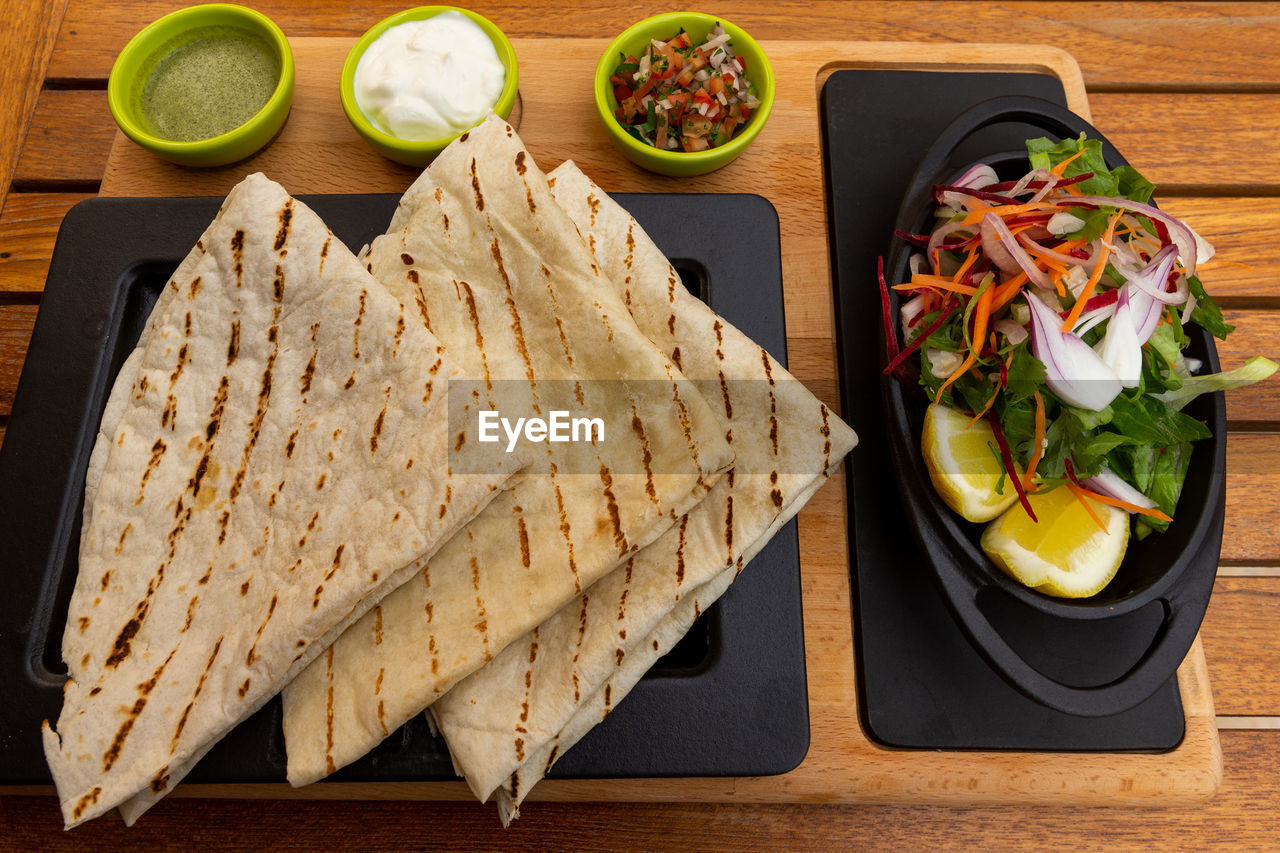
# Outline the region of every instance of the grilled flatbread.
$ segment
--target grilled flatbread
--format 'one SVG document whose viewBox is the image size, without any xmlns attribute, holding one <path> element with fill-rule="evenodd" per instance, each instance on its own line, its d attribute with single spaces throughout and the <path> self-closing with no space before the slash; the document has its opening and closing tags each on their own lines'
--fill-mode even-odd
<svg viewBox="0 0 1280 853">
<path fill-rule="evenodd" d="M 573 743 L 600 721 L 660 656 L 682 637 L 699 613 L 717 599 L 747 563 L 826 480 L 856 443 L 856 435 L 765 351 L 686 291 L 664 256 L 629 215 L 570 162 L 552 172 L 553 193 L 594 249 L 594 256 L 625 300 L 641 329 L 695 380 L 704 380 L 719 398 L 712 409 L 736 453 L 735 468 L 666 533 L 436 702 L 430 711 L 448 744 L 455 765 L 482 801 L 497 791 L 504 824 L 530 788 Z"/>
<path fill-rule="evenodd" d="M 441 356 L 442 347 L 328 230 L 314 213 L 259 174 L 239 184 L 161 295 L 142 338 L 112 388 L 87 477 L 79 571 L 62 643 L 69 674 L 56 731 L 44 722 L 45 748 L 68 827 L 120 805 L 130 820 L 170 789 L 214 742 L 265 702 L 380 597 L 421 571 L 422 560 L 491 501 L 519 465 L 515 458 L 493 473 L 453 474 L 448 467 L 446 383 L 459 372 Z"/>
<path fill-rule="evenodd" d="M 706 495 L 733 457 L 710 407 L 668 358 L 643 335 L 567 215 L 554 201 L 546 180 L 507 123 L 492 117 L 449 147 L 405 194 L 388 234 L 375 240 L 368 257 L 371 271 L 410 308 L 411 320 L 441 338 L 451 359 L 472 369 L 476 392 L 495 394 L 516 385 L 536 402 L 568 397 L 570 409 L 603 420 L 603 441 L 581 445 L 545 444 L 546 456 L 431 560 L 423 572 L 353 627 L 284 691 L 290 782 L 305 785 L 363 755 L 390 733 L 667 529 Z"/>
</svg>

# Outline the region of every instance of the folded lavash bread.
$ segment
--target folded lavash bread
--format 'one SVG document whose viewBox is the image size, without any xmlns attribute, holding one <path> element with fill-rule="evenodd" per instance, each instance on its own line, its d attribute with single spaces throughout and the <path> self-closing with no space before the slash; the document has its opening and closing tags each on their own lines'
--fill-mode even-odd
<svg viewBox="0 0 1280 853">
<path fill-rule="evenodd" d="M 603 420 L 603 441 L 577 449 L 592 459 L 585 467 L 568 444 L 544 444 L 547 454 L 432 559 L 422 573 L 346 633 L 284 692 L 284 725 L 291 783 L 307 784 L 358 758 L 476 669 L 663 532 L 706 495 L 733 457 L 710 406 L 637 326 L 565 212 L 555 203 L 546 180 L 509 125 L 493 116 L 452 144 L 405 193 L 388 233 L 374 241 L 367 256 L 370 270 L 410 308 L 411 321 L 433 330 L 455 362 L 469 366 L 480 387 L 515 385 L 560 400 L 568 387 L 573 411 Z"/>
<path fill-rule="evenodd" d="M 736 454 L 735 467 L 670 530 L 437 701 L 430 711 L 448 745 L 454 764 L 481 801 L 497 791 L 504 825 L 533 784 L 548 771 L 554 760 L 607 714 L 653 663 L 683 636 L 699 613 L 722 593 L 747 563 L 826 480 L 856 443 L 855 433 L 765 351 L 686 291 L 669 262 L 630 216 L 569 161 L 550 175 L 554 197 L 573 219 L 644 333 L 717 398 L 713 410 Z"/>
<path fill-rule="evenodd" d="M 421 326 L 406 322 L 405 311 L 310 210 L 261 175 L 252 175 L 230 192 L 218 215 L 160 295 L 142 338 L 113 386 L 88 471 L 79 567 L 61 650 L 69 672 L 56 732 L 45 720 L 44 745 L 68 827 L 120 805 L 128 821 L 170 790 L 209 747 L 263 704 L 381 596 L 421 571 L 421 558 L 430 554 L 489 502 L 515 471 L 449 475 L 446 383 L 458 370 L 441 358 L 441 344 Z"/>
</svg>

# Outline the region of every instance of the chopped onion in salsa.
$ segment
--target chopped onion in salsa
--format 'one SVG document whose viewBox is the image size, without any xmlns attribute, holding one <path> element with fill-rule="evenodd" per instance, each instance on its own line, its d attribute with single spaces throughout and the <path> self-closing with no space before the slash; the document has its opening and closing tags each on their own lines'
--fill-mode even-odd
<svg viewBox="0 0 1280 853">
<path fill-rule="evenodd" d="M 760 103 L 746 74 L 745 59 L 735 54 L 721 23 L 717 23 L 705 42 L 696 46 L 685 30 L 668 41 L 651 40 L 641 57 L 625 55 L 610 79 L 619 105 L 615 113 L 620 123 L 637 139 L 662 150 L 702 151 L 726 144 L 745 123 Z"/>
</svg>

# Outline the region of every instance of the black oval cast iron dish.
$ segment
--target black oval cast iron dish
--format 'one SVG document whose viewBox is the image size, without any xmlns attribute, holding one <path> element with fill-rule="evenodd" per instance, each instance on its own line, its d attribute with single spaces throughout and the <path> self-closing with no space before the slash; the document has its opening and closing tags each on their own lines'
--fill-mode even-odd
<svg viewBox="0 0 1280 853">
<path fill-rule="evenodd" d="M 978 544 L 984 525 L 970 523 L 953 513 L 936 493 L 924 464 L 919 442 L 927 400 L 919 386 L 908 388 L 892 376 L 882 377 L 887 434 L 908 523 L 954 617 L 982 657 L 1013 686 L 1044 705 L 1069 714 L 1093 717 L 1117 714 L 1140 704 L 1173 676 L 1193 642 L 1206 609 L 1216 573 L 1223 532 L 1226 419 L 1223 392 L 1201 395 L 1183 411 L 1208 425 L 1213 437 L 1195 443 L 1182 493 L 1169 529 L 1140 541 L 1132 538 L 1118 574 L 1102 592 L 1088 599 L 1056 599 L 1019 584 L 991 563 Z M 995 628 L 980 605 L 979 597 L 995 589 L 1032 609 L 1062 619 L 1083 621 L 1122 618 L 1159 601 L 1164 618 L 1145 653 L 1125 674 L 1103 685 L 1084 687 L 1064 683 L 1033 668 Z M 982 128 L 1005 122 L 1029 122 L 1054 140 L 1085 134 L 1101 141 L 1109 168 L 1126 162 L 1103 136 L 1082 118 L 1048 101 L 1022 95 L 987 100 L 962 114 L 937 138 L 915 173 L 898 214 L 896 229 L 909 233 L 929 233 L 935 207 L 932 186 L 951 182 L 971 163 L 953 164 L 950 159 L 959 145 Z M 1187 355 L 1202 360 L 1204 372 L 1215 372 L 1220 368 L 1212 337 L 1197 325 L 1189 325 Z M 1002 180 L 1016 179 L 1029 171 L 1026 152 L 994 152 L 980 159 L 993 167 Z M 884 275 L 890 285 L 907 280 L 911 246 L 895 236 Z M 898 299 L 890 289 L 891 317 L 896 325 Z M 881 341 L 882 368 L 888 361 Z"/>
</svg>

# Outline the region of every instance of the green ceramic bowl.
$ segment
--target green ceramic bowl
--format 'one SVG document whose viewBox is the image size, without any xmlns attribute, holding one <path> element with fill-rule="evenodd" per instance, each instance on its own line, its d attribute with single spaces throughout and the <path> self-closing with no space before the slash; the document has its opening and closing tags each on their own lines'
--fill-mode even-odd
<svg viewBox="0 0 1280 853">
<path fill-rule="evenodd" d="M 704 174 L 723 167 L 743 153 L 761 131 L 770 114 L 775 95 L 773 74 L 768 58 L 757 42 L 743 30 L 721 17 L 692 12 L 674 12 L 647 18 L 626 29 L 609 45 L 597 66 L 594 79 L 594 99 L 598 115 L 613 143 L 627 159 L 648 170 L 668 176 L 686 177 Z M 745 60 L 745 74 L 754 86 L 761 104 L 747 122 L 726 145 L 702 151 L 694 152 L 660 150 L 636 139 L 626 131 L 615 115 L 618 104 L 610 79 L 620 60 L 620 55 L 640 55 L 650 39 L 669 40 L 683 27 L 697 43 L 705 39 L 717 22 L 722 23 L 736 53 Z"/>
<path fill-rule="evenodd" d="M 292 51 L 284 34 L 269 18 L 251 9 L 231 4 L 207 4 L 190 7 L 165 15 L 138 33 L 125 47 L 115 61 L 108 81 L 108 99 L 111 112 L 120 129 L 136 143 L 165 159 L 182 165 L 206 167 L 225 165 L 248 157 L 270 142 L 285 124 L 291 106 L 294 84 L 294 63 Z M 228 132 L 207 139 L 187 142 L 170 140 L 156 135 L 142 114 L 141 99 L 144 86 L 157 63 L 175 49 L 190 41 L 197 31 L 209 27 L 229 27 L 247 31 L 261 38 L 273 49 L 279 61 L 280 74 L 276 88 L 265 105 L 245 123 Z"/>
<path fill-rule="evenodd" d="M 508 118 L 515 104 L 518 86 L 518 65 L 514 48 L 504 33 L 489 20 L 470 10 L 441 5 L 419 7 L 402 11 L 383 20 L 367 31 L 357 42 L 348 54 L 343 66 L 340 82 L 340 99 L 346 116 L 357 132 L 375 149 L 388 158 L 406 165 L 421 167 L 427 165 L 451 142 L 464 131 L 440 139 L 415 141 L 401 139 L 377 129 L 357 104 L 354 88 L 354 76 L 361 57 L 370 44 L 389 28 L 410 21 L 424 20 L 446 11 L 457 11 L 474 21 L 491 39 L 506 72 L 505 86 L 492 109 L 502 119 Z"/>
</svg>

